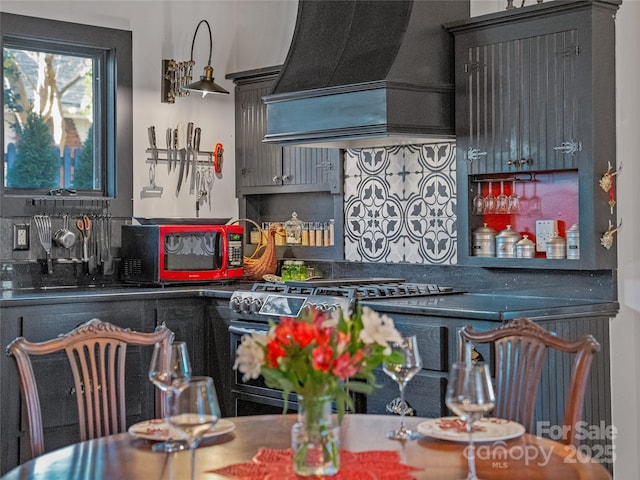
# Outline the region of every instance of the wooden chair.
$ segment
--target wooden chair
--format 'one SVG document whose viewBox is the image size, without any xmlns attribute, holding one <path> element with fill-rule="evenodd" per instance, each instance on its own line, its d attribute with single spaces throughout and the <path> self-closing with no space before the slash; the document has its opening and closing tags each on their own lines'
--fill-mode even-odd
<svg viewBox="0 0 640 480">
<path fill-rule="evenodd" d="M 37 385 L 32 366 L 30 355 L 45 355 L 65 351 L 72 371 L 77 402 L 80 432 L 80 441 L 125 431 L 126 425 L 125 396 L 125 362 L 127 345 L 153 345 L 160 342 L 168 344 L 173 341 L 173 333 L 164 325 L 157 327 L 154 333 L 134 332 L 97 319 L 93 319 L 54 339 L 36 343 L 30 342 L 22 337 L 18 337 L 7 346 L 7 354 L 13 357 L 16 362 L 29 425 L 31 452 L 32 458 L 44 453 L 43 424 Z"/>
<path fill-rule="evenodd" d="M 458 353 L 460 361 L 471 361 L 474 344 L 494 343 L 495 366 L 494 370 L 496 402 L 495 416 L 512 420 L 523 424 L 528 432 L 534 433 L 534 412 L 536 397 L 547 349 L 556 349 L 560 351 L 575 354 L 570 381 L 566 395 L 563 423 L 567 433 L 560 441 L 568 445 L 577 445 L 575 426 L 581 418 L 587 381 L 593 356 L 600 349 L 600 345 L 593 336 L 587 335 L 575 341 L 559 338 L 526 318 L 520 318 L 493 330 L 477 332 L 470 326 L 463 327 L 458 333 Z"/>
</svg>

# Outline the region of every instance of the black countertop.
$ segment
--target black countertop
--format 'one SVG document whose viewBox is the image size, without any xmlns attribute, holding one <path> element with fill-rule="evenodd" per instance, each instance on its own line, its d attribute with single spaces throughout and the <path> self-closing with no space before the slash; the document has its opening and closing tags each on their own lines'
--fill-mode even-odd
<svg viewBox="0 0 640 480">
<path fill-rule="evenodd" d="M 542 317 L 548 318 L 579 315 L 590 316 L 598 315 L 615 316 L 619 309 L 619 303 L 611 301 L 558 296 L 558 292 L 532 291 L 501 291 L 481 292 L 374 300 L 363 301 L 362 304 L 388 314 L 400 313 L 497 321 L 504 321 L 524 316 L 531 318 Z M 36 289 L 30 290 L 7 290 L 0 292 L 0 307 L 14 307 L 51 304 L 80 303 L 90 301 L 109 301 L 164 298 L 206 297 L 227 300 L 235 290 L 250 290 L 252 283 L 244 282 L 234 282 L 227 284 L 219 284 L 161 287 L 140 287 L 134 286 Z"/>
</svg>

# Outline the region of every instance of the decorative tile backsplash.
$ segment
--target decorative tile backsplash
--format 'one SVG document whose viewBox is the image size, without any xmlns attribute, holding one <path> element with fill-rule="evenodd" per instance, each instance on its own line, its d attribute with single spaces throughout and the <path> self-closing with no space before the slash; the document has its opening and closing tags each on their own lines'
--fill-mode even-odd
<svg viewBox="0 0 640 480">
<path fill-rule="evenodd" d="M 444 143 L 345 150 L 344 170 L 345 260 L 350 261 L 449 265 L 456 263 L 456 222 L 455 143 Z"/>
</svg>

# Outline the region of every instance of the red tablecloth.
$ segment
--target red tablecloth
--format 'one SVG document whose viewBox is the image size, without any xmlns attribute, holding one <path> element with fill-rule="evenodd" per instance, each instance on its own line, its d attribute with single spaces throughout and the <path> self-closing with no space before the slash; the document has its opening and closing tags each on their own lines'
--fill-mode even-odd
<svg viewBox="0 0 640 480">
<path fill-rule="evenodd" d="M 327 478 L 334 480 L 411 480 L 415 478 L 411 473 L 415 468 L 400 463 L 399 452 L 391 451 L 377 451 L 353 452 L 340 450 L 340 471 L 335 475 Z M 251 461 L 232 465 L 208 472 L 242 480 L 297 480 L 301 478 L 293 472 L 292 461 L 292 449 L 278 450 L 262 448 Z"/>
</svg>

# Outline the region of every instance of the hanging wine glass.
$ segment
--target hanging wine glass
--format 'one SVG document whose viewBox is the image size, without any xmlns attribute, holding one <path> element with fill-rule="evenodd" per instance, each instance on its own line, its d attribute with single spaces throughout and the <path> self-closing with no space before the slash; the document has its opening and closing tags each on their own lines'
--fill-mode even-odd
<svg viewBox="0 0 640 480">
<path fill-rule="evenodd" d="M 179 392 L 174 398 L 170 408 L 169 422 L 172 426 L 185 434 L 191 454 L 191 479 L 195 480 L 195 451 L 204 433 L 214 427 L 220 417 L 220 410 L 212 377 L 193 377 L 189 382 L 183 385 Z"/>
<path fill-rule="evenodd" d="M 542 203 L 541 199 L 537 194 L 537 180 L 533 179 L 532 181 L 533 185 L 533 194 L 529 200 L 529 214 L 538 218 L 542 218 Z"/>
<path fill-rule="evenodd" d="M 387 433 L 387 438 L 398 440 L 410 440 L 418 438 L 420 434 L 406 428 L 404 422 L 405 412 L 407 408 L 404 398 L 404 392 L 406 384 L 419 372 L 422 367 L 422 360 L 418 351 L 417 336 L 408 336 L 403 338 L 401 343 L 396 343 L 392 344 L 393 355 L 383 363 L 383 371 L 398 383 L 400 395 L 400 425 L 398 429 L 391 431 Z"/>
<path fill-rule="evenodd" d="M 451 366 L 445 398 L 446 405 L 456 415 L 466 422 L 466 428 L 469 435 L 469 446 L 467 455 L 468 463 L 468 473 L 464 480 L 479 480 L 476 474 L 474 445 L 473 440 L 473 424 L 485 414 L 494 409 L 495 405 L 495 397 L 488 367 L 482 362 L 474 363 L 455 363 Z"/>
<path fill-rule="evenodd" d="M 165 419 L 173 397 L 191 377 L 191 367 L 186 342 L 174 342 L 166 348 L 164 343 L 155 344 L 149 369 L 148 375 L 151 382 L 158 388 L 164 392 L 165 404 Z M 185 448 L 184 443 L 175 441 L 170 437 L 167 441 L 157 444 L 152 447 L 153 451 L 175 452 Z"/>
<path fill-rule="evenodd" d="M 493 191 L 492 182 L 493 181 L 489 181 L 489 185 L 488 192 L 484 199 L 484 213 L 491 214 L 496 212 L 496 198 L 493 194 L 492 189 Z"/>
<path fill-rule="evenodd" d="M 504 192 L 504 182 L 502 179 L 500 182 L 500 193 L 496 199 L 496 213 L 503 214 L 507 214 L 508 212 L 509 201 L 507 196 Z"/>
<path fill-rule="evenodd" d="M 512 188 L 510 196 L 508 198 L 508 213 L 513 214 L 520 214 L 520 200 L 518 195 L 516 191 L 516 182 L 514 179 L 512 182 Z"/>
<path fill-rule="evenodd" d="M 484 198 L 482 195 L 482 183 L 478 182 L 477 192 L 476 196 L 472 199 L 472 213 L 476 215 L 482 215 L 484 212 Z"/>
</svg>

